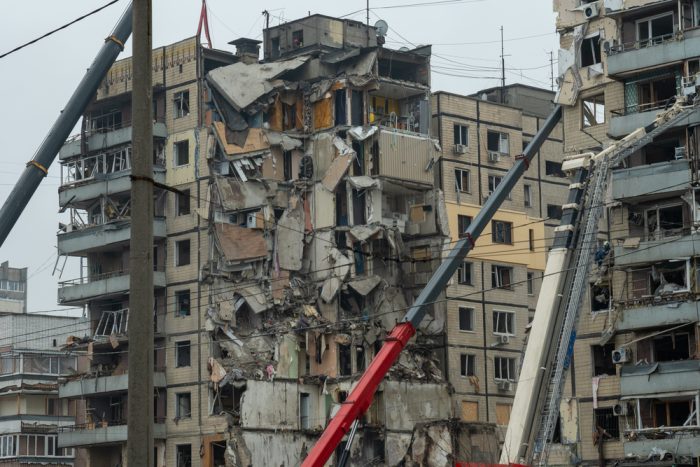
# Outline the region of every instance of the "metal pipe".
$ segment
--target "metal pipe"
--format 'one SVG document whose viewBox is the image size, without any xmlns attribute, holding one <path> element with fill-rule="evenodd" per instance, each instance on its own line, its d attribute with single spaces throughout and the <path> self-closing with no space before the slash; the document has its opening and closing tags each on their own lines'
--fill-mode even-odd
<svg viewBox="0 0 700 467">
<path fill-rule="evenodd" d="M 48 170 L 53 161 L 72 130 L 94 96 L 102 80 L 123 48 L 131 33 L 132 23 L 132 8 L 130 3 L 109 37 L 105 41 L 90 67 L 36 152 L 32 160 L 28 162 L 24 171 L 0 210 L 0 247 L 3 244 L 10 232 L 44 177 L 48 174 Z"/>
</svg>

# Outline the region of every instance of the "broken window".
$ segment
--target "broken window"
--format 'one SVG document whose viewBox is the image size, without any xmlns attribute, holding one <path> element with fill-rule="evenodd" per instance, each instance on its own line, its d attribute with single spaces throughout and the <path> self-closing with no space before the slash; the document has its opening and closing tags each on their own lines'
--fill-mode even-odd
<svg viewBox="0 0 700 467">
<path fill-rule="evenodd" d="M 510 381 L 515 381 L 516 379 L 515 374 L 516 358 L 500 357 L 496 356 L 498 357 L 494 357 L 494 376 L 495 380 Z"/>
<path fill-rule="evenodd" d="M 472 221 L 472 216 L 462 215 L 458 215 L 458 234 L 460 238 L 464 237 L 466 236 L 466 232 Z"/>
<path fill-rule="evenodd" d="M 360 345 L 355 346 L 355 354 L 356 368 L 357 372 L 364 371 L 366 365 L 365 360 L 365 351 L 364 346 Z"/>
<path fill-rule="evenodd" d="M 300 425 L 300 429 L 304 430 L 308 430 L 311 428 L 310 417 L 310 394 L 302 392 L 299 395 L 299 403 Z"/>
<path fill-rule="evenodd" d="M 492 241 L 495 243 L 508 244 L 512 244 L 512 223 L 503 221 L 493 220 L 492 223 Z"/>
<path fill-rule="evenodd" d="M 692 424 L 694 417 L 691 417 L 691 413 L 693 412 L 692 401 L 688 400 L 682 401 L 654 401 L 653 420 L 654 427 L 678 427 L 685 426 L 689 418 Z"/>
<path fill-rule="evenodd" d="M 351 350 L 350 345 L 337 344 L 338 357 L 339 361 L 338 369 L 339 375 L 344 376 L 348 376 L 352 374 L 352 363 Z"/>
<path fill-rule="evenodd" d="M 175 265 L 178 266 L 190 265 L 190 239 L 185 239 L 187 240 L 176 241 L 175 256 Z"/>
<path fill-rule="evenodd" d="M 192 467 L 192 449 L 190 443 L 185 445 L 176 445 L 176 467 Z"/>
<path fill-rule="evenodd" d="M 455 169 L 455 187 L 456 191 L 461 192 L 469 193 L 471 191 L 470 182 L 470 171 L 465 169 Z"/>
<path fill-rule="evenodd" d="M 364 120 L 363 115 L 364 115 L 363 100 L 363 91 L 357 90 L 351 90 L 351 124 L 354 126 L 360 126 L 364 124 Z"/>
<path fill-rule="evenodd" d="M 459 330 L 462 331 L 474 331 L 474 309 L 470 307 L 465 307 L 461 306 L 458 308 Z"/>
<path fill-rule="evenodd" d="M 454 144 L 457 145 L 468 146 L 468 126 L 459 124 L 454 124 Z"/>
<path fill-rule="evenodd" d="M 531 185 L 525 184 L 524 186 L 523 184 L 524 198 L 524 206 L 527 207 L 532 207 L 532 192 Z"/>
<path fill-rule="evenodd" d="M 188 393 L 177 393 L 176 396 L 176 415 L 175 413 L 177 419 L 190 418 L 191 416 L 191 395 L 188 391 Z"/>
<path fill-rule="evenodd" d="M 552 204 L 548 204 L 547 207 L 547 218 L 552 219 L 561 219 L 562 215 L 562 208 L 560 205 Z"/>
<path fill-rule="evenodd" d="M 581 52 L 580 56 L 581 60 L 581 67 L 585 67 L 600 63 L 601 61 L 600 34 L 596 34 L 583 40 L 581 46 Z"/>
<path fill-rule="evenodd" d="M 499 186 L 503 179 L 503 177 L 499 176 L 489 175 L 488 178 L 488 194 L 491 195 L 496 189 Z M 510 195 L 508 195 L 508 199 L 510 199 Z"/>
<path fill-rule="evenodd" d="M 346 89 L 339 89 L 335 91 L 335 125 L 345 125 L 347 121 L 347 96 Z"/>
<path fill-rule="evenodd" d="M 616 375 L 616 365 L 613 363 L 612 354 L 615 349 L 615 344 L 607 344 L 605 345 L 592 345 L 591 348 L 593 360 L 593 376 L 607 375 L 612 376 Z"/>
<path fill-rule="evenodd" d="M 594 312 L 607 311 L 610 307 L 610 290 L 609 286 L 605 285 L 599 285 L 591 284 L 590 293 L 591 311 Z"/>
<path fill-rule="evenodd" d="M 176 308 L 175 312 L 177 317 L 182 317 L 190 315 L 190 289 L 182 290 L 175 291 L 175 300 Z"/>
<path fill-rule="evenodd" d="M 190 366 L 190 341 L 189 340 L 185 341 L 180 341 L 176 342 L 175 353 L 176 367 L 185 367 Z"/>
<path fill-rule="evenodd" d="M 690 341 L 688 332 L 676 332 L 668 334 L 657 336 L 652 339 L 653 353 L 654 362 L 674 361 L 679 360 L 686 360 L 690 358 Z"/>
<path fill-rule="evenodd" d="M 681 80 L 681 69 L 669 70 L 667 69 L 660 72 L 650 72 L 634 79 L 626 80 L 624 84 L 625 104 L 625 113 L 629 114 L 639 112 L 643 112 L 665 107 L 677 94 L 677 88 Z"/>
<path fill-rule="evenodd" d="M 649 209 L 645 212 L 647 231 L 647 240 L 663 240 L 661 239 L 682 235 L 684 224 L 684 211 L 682 203 L 672 206 L 656 207 Z"/>
<path fill-rule="evenodd" d="M 465 377 L 470 376 L 475 376 L 475 355 L 471 354 L 460 354 L 460 372 L 461 376 Z"/>
<path fill-rule="evenodd" d="M 177 141 L 179 142 L 174 143 L 174 166 L 181 166 L 189 164 L 189 140 Z"/>
<path fill-rule="evenodd" d="M 513 268 L 504 266 L 496 265 L 492 265 L 492 288 L 499 288 L 512 289 Z"/>
<path fill-rule="evenodd" d="M 509 139 L 507 133 L 498 132 L 489 130 L 487 133 L 487 150 L 490 151 L 497 152 L 501 154 L 508 155 L 509 153 Z"/>
<path fill-rule="evenodd" d="M 550 176 L 561 177 L 566 177 L 562 169 L 562 164 L 559 162 L 549 161 L 545 161 L 545 169 L 546 175 Z"/>
<path fill-rule="evenodd" d="M 122 124 L 122 114 L 120 110 L 110 110 L 99 113 L 91 114 L 89 117 L 88 127 L 91 131 L 96 132 L 101 130 L 110 131 L 121 128 Z"/>
<path fill-rule="evenodd" d="M 187 215 L 190 213 L 190 189 L 184 190 L 176 194 L 176 212 L 178 216 Z"/>
<path fill-rule="evenodd" d="M 292 47 L 295 49 L 304 47 L 304 43 L 303 30 L 292 31 Z"/>
<path fill-rule="evenodd" d="M 534 295 L 534 273 L 532 272 L 527 272 L 526 280 L 527 284 L 527 291 L 528 295 Z"/>
<path fill-rule="evenodd" d="M 292 161 L 292 151 L 283 151 L 283 171 L 284 181 L 288 181 L 292 180 L 293 176 Z"/>
<path fill-rule="evenodd" d="M 179 92 L 175 93 L 174 98 L 175 114 L 175 118 L 181 118 L 189 115 L 189 90 Z"/>
<path fill-rule="evenodd" d="M 503 311 L 493 311 L 493 330 L 494 334 L 501 335 L 515 335 L 515 313 L 511 312 Z"/>
<path fill-rule="evenodd" d="M 582 127 L 585 128 L 605 123 L 605 113 L 604 94 L 594 96 L 585 98 L 582 99 Z"/>
<path fill-rule="evenodd" d="M 637 39 L 640 48 L 660 43 L 667 39 L 673 37 L 674 29 L 673 12 L 669 11 L 654 16 L 645 18 L 637 21 L 636 25 Z"/>
<path fill-rule="evenodd" d="M 608 408 L 602 408 L 594 409 L 596 428 L 604 430 L 605 434 L 597 439 L 602 439 L 603 441 L 612 440 L 619 440 L 619 422 L 618 417 L 614 415 L 614 409 L 610 407 Z"/>
<path fill-rule="evenodd" d="M 473 266 L 471 262 L 462 262 L 457 270 L 457 280 L 459 284 L 464 285 L 472 285 L 472 268 Z"/>
<path fill-rule="evenodd" d="M 115 310 L 117 311 L 110 310 L 102 311 L 98 324 L 95 330 L 95 337 L 106 337 L 113 334 L 118 335 L 126 334 L 128 329 L 128 309 Z"/>
</svg>

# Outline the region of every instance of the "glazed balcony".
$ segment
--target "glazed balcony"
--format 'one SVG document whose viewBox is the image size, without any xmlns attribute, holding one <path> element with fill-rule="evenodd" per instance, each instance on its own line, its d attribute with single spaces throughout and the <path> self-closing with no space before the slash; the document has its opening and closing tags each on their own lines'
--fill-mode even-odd
<svg viewBox="0 0 700 467">
<path fill-rule="evenodd" d="M 668 235 L 660 236 L 661 238 L 639 242 L 638 246 L 634 248 L 628 248 L 623 245 L 614 246 L 615 267 L 621 267 L 643 264 L 650 264 L 657 263 L 671 259 L 692 257 L 697 255 L 697 251 L 700 251 L 700 236 L 697 234 L 689 234 L 689 231 L 683 230 L 682 232 L 674 235 Z"/>
<path fill-rule="evenodd" d="M 59 386 L 59 398 L 80 398 L 84 396 L 99 395 L 109 395 L 110 393 L 125 392 L 128 390 L 128 373 L 99 376 L 87 377 L 72 381 L 67 382 Z M 161 367 L 155 371 L 153 375 L 153 383 L 155 388 L 166 388 L 166 379 L 164 371 Z"/>
<path fill-rule="evenodd" d="M 132 139 L 132 127 L 130 122 L 119 122 L 119 124 L 88 131 L 85 136 L 86 141 L 79 135 L 71 138 L 65 142 L 59 153 L 59 159 L 62 161 L 82 154 L 103 151 L 111 147 L 114 147 L 130 143 Z M 153 123 L 153 137 L 166 139 L 168 135 L 167 128 L 164 122 L 157 121 Z M 86 148 L 82 148 L 85 143 Z M 83 149 L 88 149 L 84 152 L 83 153 Z"/>
<path fill-rule="evenodd" d="M 71 427 L 60 428 L 58 435 L 58 446 L 63 448 L 68 447 L 82 447 L 98 445 L 125 443 L 127 440 L 127 420 L 119 420 L 113 421 L 75 425 Z M 162 440 L 166 439 L 165 419 L 157 418 L 153 426 L 154 439 Z"/>
<path fill-rule="evenodd" d="M 58 292 L 58 303 L 65 305 L 80 305 L 97 298 L 105 298 L 118 295 L 128 294 L 130 287 L 130 275 L 128 271 L 117 271 L 83 278 L 60 282 Z M 166 283 L 165 272 L 161 271 L 154 271 L 153 280 L 155 288 L 164 288 Z"/>
<path fill-rule="evenodd" d="M 97 225 L 84 224 L 79 222 L 71 223 L 66 227 L 66 231 L 57 235 L 57 245 L 60 252 L 65 255 L 79 255 L 83 256 L 88 253 L 127 248 L 131 237 L 131 224 L 129 218 L 123 218 Z M 166 228 L 165 217 L 154 218 L 153 225 L 153 240 L 166 239 Z"/>
</svg>

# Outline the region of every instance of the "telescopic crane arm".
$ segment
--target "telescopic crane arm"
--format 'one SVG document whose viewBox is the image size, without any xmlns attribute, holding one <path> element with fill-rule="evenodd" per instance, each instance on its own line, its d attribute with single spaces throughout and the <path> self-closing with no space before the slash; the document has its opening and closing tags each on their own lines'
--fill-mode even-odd
<svg viewBox="0 0 700 467">
<path fill-rule="evenodd" d="M 44 177 L 48 174 L 48 170 L 57 154 L 98 89 L 100 83 L 122 50 L 132 31 L 132 7 L 130 3 L 112 33 L 106 39 L 95 59 L 38 149 L 33 158 L 27 163 L 26 167 L 0 210 L 0 247 L 3 244 L 10 232 Z"/>
<path fill-rule="evenodd" d="M 561 117 L 561 108 L 557 105 L 552 114 L 548 117 L 543 126 L 516 161 L 492 195 L 488 199 L 465 233 L 438 268 L 400 323 L 396 325 L 371 363 L 327 427 L 302 464 L 303 467 L 321 467 L 326 463 L 342 439 L 350 430 L 354 421 L 364 414 L 371 404 L 375 391 L 410 339 L 415 333 L 425 314 L 427 307 L 434 302 L 445 288 L 453 274 L 473 247 L 475 242 L 520 178 L 539 149 Z"/>
</svg>

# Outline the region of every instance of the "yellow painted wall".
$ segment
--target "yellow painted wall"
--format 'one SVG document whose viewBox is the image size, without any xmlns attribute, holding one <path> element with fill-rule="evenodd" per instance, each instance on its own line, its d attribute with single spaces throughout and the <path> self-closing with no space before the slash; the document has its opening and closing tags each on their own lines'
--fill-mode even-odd
<svg viewBox="0 0 700 467">
<path fill-rule="evenodd" d="M 545 230 L 543 222 L 538 222 L 538 218 L 531 217 L 521 212 L 500 209 L 494 216 L 494 219 L 513 223 L 512 236 L 513 244 L 494 244 L 491 240 L 491 223 L 486 227 L 477 241 L 475 249 L 468 254 L 470 258 L 502 263 L 510 263 L 526 265 L 528 269 L 537 270 L 544 270 L 546 262 Z M 458 240 L 458 215 L 466 215 L 474 218 L 480 210 L 481 206 L 464 204 L 447 203 L 446 205 L 452 241 Z M 534 251 L 529 250 L 529 229 L 534 230 Z"/>
</svg>

